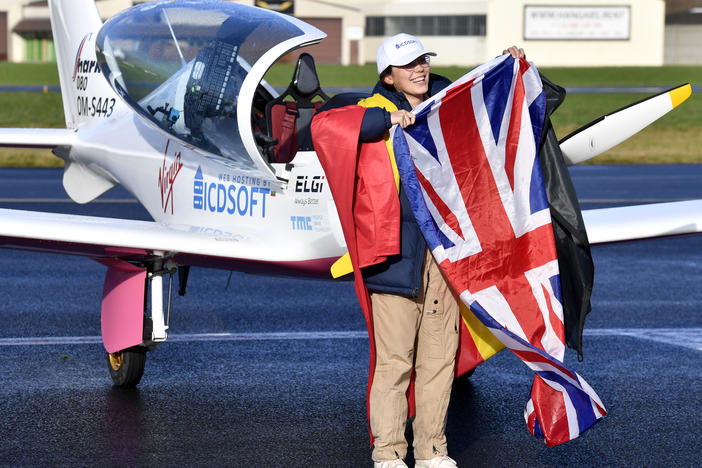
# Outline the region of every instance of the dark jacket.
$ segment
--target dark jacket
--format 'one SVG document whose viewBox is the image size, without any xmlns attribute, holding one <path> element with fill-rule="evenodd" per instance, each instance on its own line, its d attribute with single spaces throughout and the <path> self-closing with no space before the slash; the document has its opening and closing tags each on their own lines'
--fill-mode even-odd
<svg viewBox="0 0 702 468">
<path fill-rule="evenodd" d="M 401 204 L 401 251 L 399 255 L 391 256 L 383 263 L 369 267 L 363 269 L 363 274 L 368 290 L 415 296 L 420 294 L 422 269 L 426 247 L 426 243 L 414 217 L 408 200 L 401 187 L 399 195 Z M 360 141 L 371 141 L 382 137 L 390 126 L 390 113 L 381 108 L 368 108 L 362 121 Z M 380 94 L 392 102 L 400 109 L 411 111 L 411 106 L 403 94 L 383 87 L 379 81 L 373 90 L 373 94 Z M 446 78 L 439 75 L 430 74 L 429 87 L 429 95 L 432 96 L 447 87 L 451 82 Z"/>
</svg>

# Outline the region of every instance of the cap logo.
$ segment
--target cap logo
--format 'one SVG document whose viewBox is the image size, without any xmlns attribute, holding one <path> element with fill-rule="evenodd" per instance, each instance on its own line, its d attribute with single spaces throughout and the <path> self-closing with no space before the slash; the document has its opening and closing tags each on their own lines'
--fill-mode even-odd
<svg viewBox="0 0 702 468">
<path fill-rule="evenodd" d="M 400 48 L 405 46 L 416 42 L 416 40 L 409 40 L 396 44 L 395 45 L 396 49 L 400 49 Z"/>
</svg>

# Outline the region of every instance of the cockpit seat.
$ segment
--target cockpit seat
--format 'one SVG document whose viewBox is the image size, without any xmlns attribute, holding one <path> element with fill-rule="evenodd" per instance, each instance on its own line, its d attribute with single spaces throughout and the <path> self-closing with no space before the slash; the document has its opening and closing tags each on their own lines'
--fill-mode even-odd
<svg viewBox="0 0 702 468">
<path fill-rule="evenodd" d="M 313 57 L 307 53 L 302 53 L 298 59 L 292 81 L 288 87 L 281 95 L 267 103 L 266 110 L 268 135 L 278 142 L 268 151 L 269 162 L 286 163 L 290 162 L 299 150 L 304 151 L 313 150 L 310 126 L 313 115 L 329 98 L 321 89 Z"/>
</svg>

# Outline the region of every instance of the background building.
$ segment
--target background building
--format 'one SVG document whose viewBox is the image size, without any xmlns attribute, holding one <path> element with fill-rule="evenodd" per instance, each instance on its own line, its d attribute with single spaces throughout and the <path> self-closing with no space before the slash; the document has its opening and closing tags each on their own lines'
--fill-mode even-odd
<svg viewBox="0 0 702 468">
<path fill-rule="evenodd" d="M 702 49 L 699 45 L 702 41 L 702 1 L 677 0 L 668 4 L 666 17 L 664 63 L 686 65 L 702 64 Z"/>
<path fill-rule="evenodd" d="M 417 35 L 426 45 L 440 53 L 433 64 L 471 66 L 485 61 L 499 54 L 507 46 L 515 44 L 525 48 L 530 59 L 543 66 L 655 66 L 669 63 L 702 64 L 702 1 L 686 0 L 534 0 L 373 0 L 297 0 L 281 2 L 250 0 L 242 0 L 238 3 L 262 4 L 274 9 L 281 9 L 322 29 L 329 35 L 322 43 L 309 49 L 318 63 L 360 64 L 374 63 L 376 50 L 384 38 L 398 32 L 407 32 Z M 0 4 L 0 60 L 21 61 L 55 61 L 46 1 L 3 0 Z M 97 0 L 101 16 L 108 18 L 119 11 L 142 1 L 120 0 Z"/>
</svg>

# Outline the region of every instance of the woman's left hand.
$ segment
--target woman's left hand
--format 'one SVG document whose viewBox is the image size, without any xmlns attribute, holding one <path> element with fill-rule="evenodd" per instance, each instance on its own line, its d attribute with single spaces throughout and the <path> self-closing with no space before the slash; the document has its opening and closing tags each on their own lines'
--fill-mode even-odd
<svg viewBox="0 0 702 468">
<path fill-rule="evenodd" d="M 503 54 L 505 54 L 509 53 L 514 58 L 527 58 L 523 49 L 516 46 L 512 46 L 507 49 L 503 50 Z"/>
</svg>

